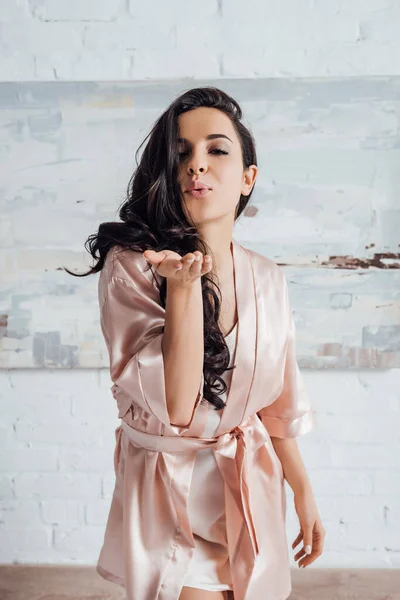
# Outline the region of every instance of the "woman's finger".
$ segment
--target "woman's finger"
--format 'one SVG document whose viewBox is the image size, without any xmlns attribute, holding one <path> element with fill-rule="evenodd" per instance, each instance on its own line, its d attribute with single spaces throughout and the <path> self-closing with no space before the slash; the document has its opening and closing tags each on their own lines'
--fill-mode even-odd
<svg viewBox="0 0 400 600">
<path fill-rule="evenodd" d="M 292 544 L 292 549 L 293 549 L 300 543 L 303 538 L 303 533 L 300 529 L 300 531 L 298 535 Z"/>
<path fill-rule="evenodd" d="M 316 558 L 322 554 L 323 549 L 323 545 L 325 534 L 321 523 L 317 520 L 314 525 L 312 533 L 312 545 L 310 554 L 305 553 L 305 557 L 299 562 L 299 567 L 305 567 L 312 563 Z"/>
<path fill-rule="evenodd" d="M 302 557 L 306 555 L 304 548 L 300 548 L 302 549 L 296 553 L 294 557 L 295 562 L 296 561 L 300 559 Z"/>
<path fill-rule="evenodd" d="M 306 525 L 302 527 L 303 533 L 303 548 L 306 554 L 310 555 L 312 551 L 313 541 L 313 531 L 315 523 L 311 525 Z"/>
<path fill-rule="evenodd" d="M 183 270 L 189 271 L 189 270 L 192 265 L 194 261 L 195 255 L 192 253 L 188 253 L 188 254 L 184 256 L 182 261 L 183 265 Z"/>
<path fill-rule="evenodd" d="M 209 255 L 205 255 L 203 261 L 202 267 L 202 271 L 205 273 L 208 272 L 212 264 L 212 261 L 210 256 Z"/>
<path fill-rule="evenodd" d="M 192 264 L 191 268 L 191 272 L 196 275 L 201 273 L 202 268 L 203 258 L 202 253 L 199 251 L 195 251 L 194 254 L 195 258 Z"/>
</svg>

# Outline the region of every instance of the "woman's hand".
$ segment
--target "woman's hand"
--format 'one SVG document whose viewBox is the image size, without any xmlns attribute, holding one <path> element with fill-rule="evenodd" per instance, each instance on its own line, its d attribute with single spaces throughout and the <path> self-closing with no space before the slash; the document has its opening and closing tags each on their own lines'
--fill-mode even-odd
<svg viewBox="0 0 400 600">
<path fill-rule="evenodd" d="M 316 558 L 322 554 L 325 532 L 316 505 L 311 489 L 303 492 L 294 494 L 294 500 L 295 508 L 300 524 L 300 531 L 292 545 L 293 550 L 303 539 L 303 546 L 299 552 L 294 556 L 294 560 L 303 559 L 298 562 L 298 567 L 305 567 L 312 563 Z"/>
<path fill-rule="evenodd" d="M 146 250 L 143 254 L 144 258 L 154 266 L 158 274 L 166 278 L 181 285 L 186 285 L 191 283 L 203 275 L 211 270 L 212 266 L 211 256 L 207 255 L 203 258 L 201 251 L 196 251 L 193 253 L 188 253 L 182 257 L 177 253 L 171 250 L 165 250 L 158 252 L 151 250 Z"/>
</svg>

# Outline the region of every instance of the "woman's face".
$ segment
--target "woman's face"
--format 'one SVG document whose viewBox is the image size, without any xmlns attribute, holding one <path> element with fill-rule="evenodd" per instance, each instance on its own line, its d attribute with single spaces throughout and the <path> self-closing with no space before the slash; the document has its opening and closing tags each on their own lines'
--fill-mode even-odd
<svg viewBox="0 0 400 600">
<path fill-rule="evenodd" d="M 202 107 L 181 114 L 178 118 L 178 141 L 179 163 L 178 180 L 183 193 L 186 208 L 195 224 L 205 223 L 229 215 L 234 219 L 236 207 L 240 199 L 241 194 L 248 195 L 253 187 L 258 169 L 254 164 L 244 171 L 243 165 L 240 141 L 229 117 L 221 111 L 214 108 Z M 204 197 L 195 197 L 187 191 L 193 183 L 202 183 L 212 188 Z M 208 139 L 206 138 L 217 135 L 219 137 Z"/>
</svg>

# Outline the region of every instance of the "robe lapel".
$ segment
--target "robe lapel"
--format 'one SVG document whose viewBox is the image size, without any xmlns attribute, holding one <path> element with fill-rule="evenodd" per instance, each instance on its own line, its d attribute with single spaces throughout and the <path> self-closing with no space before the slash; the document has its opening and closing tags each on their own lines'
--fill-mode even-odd
<svg viewBox="0 0 400 600">
<path fill-rule="evenodd" d="M 238 317 L 236 351 L 234 364 L 238 366 L 233 369 L 231 383 L 226 401 L 227 405 L 222 414 L 220 422 L 215 434 L 217 436 L 230 430 L 243 421 L 252 384 L 256 361 L 257 335 L 257 310 L 253 266 L 249 255 L 246 251 L 236 240 L 232 238 L 232 249 L 235 279 L 235 287 Z"/>
</svg>

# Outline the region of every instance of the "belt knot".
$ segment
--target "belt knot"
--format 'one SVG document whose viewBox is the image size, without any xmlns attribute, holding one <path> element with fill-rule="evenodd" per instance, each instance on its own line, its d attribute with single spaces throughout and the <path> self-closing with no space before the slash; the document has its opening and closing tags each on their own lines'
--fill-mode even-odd
<svg viewBox="0 0 400 600">
<path fill-rule="evenodd" d="M 214 451 L 228 458 L 234 459 L 236 455 L 238 440 L 244 442 L 244 432 L 241 426 L 235 426 L 233 429 L 219 436 L 217 441 L 215 447 Z"/>
</svg>

